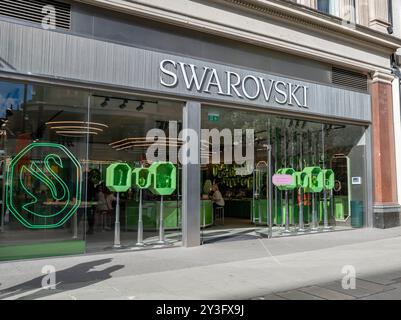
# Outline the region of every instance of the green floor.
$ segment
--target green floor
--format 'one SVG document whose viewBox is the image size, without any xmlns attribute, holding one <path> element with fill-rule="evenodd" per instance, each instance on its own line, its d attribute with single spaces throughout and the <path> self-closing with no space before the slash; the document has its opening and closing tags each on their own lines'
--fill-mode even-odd
<svg viewBox="0 0 401 320">
<path fill-rule="evenodd" d="M 71 240 L 69 241 L 64 241 L 48 243 L 41 243 L 24 245 L 20 245 L 0 246 L 0 261 L 16 260 L 37 258 L 44 257 L 61 256 L 85 253 L 85 242 L 81 240 Z"/>
</svg>

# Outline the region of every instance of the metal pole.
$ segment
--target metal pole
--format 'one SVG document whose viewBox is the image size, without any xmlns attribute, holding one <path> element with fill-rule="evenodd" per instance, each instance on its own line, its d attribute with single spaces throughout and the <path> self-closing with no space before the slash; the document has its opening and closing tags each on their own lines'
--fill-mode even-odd
<svg viewBox="0 0 401 320">
<path fill-rule="evenodd" d="M 117 192 L 116 203 L 116 211 L 115 228 L 114 247 L 115 248 L 121 248 L 120 235 L 120 194 L 121 193 Z"/>
<path fill-rule="evenodd" d="M 312 193 L 312 223 L 311 232 L 316 232 L 318 231 L 317 222 L 317 217 L 316 198 L 316 193 Z M 317 157 L 317 148 L 318 138 L 316 142 L 316 143 L 313 149 L 314 149 L 314 153 L 313 157 L 314 161 L 314 165 L 317 165 L 318 162 Z M 312 144 L 313 142 L 313 133 L 312 135 Z"/>
<path fill-rule="evenodd" d="M 329 225 L 328 224 L 328 219 L 327 200 L 327 191 L 325 187 L 323 191 L 324 203 L 324 224 L 323 231 L 330 231 L 331 229 Z M 325 133 L 324 126 L 322 123 L 322 153 L 323 169 L 325 169 Z"/>
<path fill-rule="evenodd" d="M 78 211 L 76 211 L 73 217 L 73 239 L 77 239 L 78 237 L 78 226 L 77 219 L 78 221 L 77 217 Z"/>
<path fill-rule="evenodd" d="M 283 232 L 283 234 L 288 234 L 290 233 L 289 226 L 289 205 L 288 190 L 285 190 L 285 211 L 286 209 L 285 216 L 285 229 Z M 287 167 L 287 129 L 285 129 L 284 134 L 284 151 L 285 167 Z"/>
<path fill-rule="evenodd" d="M 166 244 L 165 238 L 164 225 L 164 214 L 163 209 L 164 211 L 164 204 L 163 206 L 164 201 L 163 200 L 163 196 L 161 196 L 160 207 L 159 227 L 159 239 L 158 244 Z"/>
<path fill-rule="evenodd" d="M 272 238 L 273 214 L 272 199 L 273 195 L 272 190 L 272 168 L 271 164 L 272 156 L 272 146 L 268 144 L 267 148 L 268 156 L 268 215 L 269 225 L 268 234 L 268 238 Z"/>
<path fill-rule="evenodd" d="M 143 210 L 142 189 L 139 189 L 139 204 L 138 223 L 138 230 L 137 241 L 136 245 L 139 246 L 144 246 L 143 237 Z"/>
<path fill-rule="evenodd" d="M 317 222 L 316 211 L 316 194 L 314 193 L 312 193 L 312 223 L 311 232 L 317 232 L 318 230 L 317 225 L 316 227 Z"/>
<path fill-rule="evenodd" d="M 304 217 L 303 213 L 304 205 L 304 196 L 303 189 L 301 186 L 299 189 L 300 200 L 299 209 L 299 224 L 298 233 L 301 234 L 305 232 L 304 223 Z M 299 143 L 300 147 L 300 171 L 304 170 L 303 169 L 303 162 L 302 164 L 303 158 L 303 136 L 301 132 L 300 135 Z"/>
</svg>

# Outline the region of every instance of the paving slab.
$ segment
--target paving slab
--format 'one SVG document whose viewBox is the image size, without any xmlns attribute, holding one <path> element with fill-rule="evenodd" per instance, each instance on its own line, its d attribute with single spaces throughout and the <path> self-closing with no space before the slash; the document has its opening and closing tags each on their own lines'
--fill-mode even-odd
<svg viewBox="0 0 401 320">
<path fill-rule="evenodd" d="M 278 296 L 288 300 L 322 300 L 324 299 L 298 290 L 290 290 L 292 291 L 280 292 L 279 292 L 274 295 L 278 295 Z"/>
<path fill-rule="evenodd" d="M 337 291 L 331 290 L 330 289 L 318 286 L 312 286 L 308 287 L 300 288 L 297 290 L 307 293 L 311 295 L 316 296 L 322 299 L 331 300 L 352 300 L 356 298 L 353 296 L 341 293 Z"/>
<path fill-rule="evenodd" d="M 346 295 L 350 295 L 356 298 L 360 298 L 365 297 L 370 295 L 387 291 L 392 290 L 396 287 L 392 286 L 388 286 L 360 279 L 356 279 L 355 289 L 344 289 L 341 284 L 341 280 L 337 281 L 331 282 L 324 284 L 320 284 L 319 286 L 332 290 L 337 291 Z"/>
</svg>

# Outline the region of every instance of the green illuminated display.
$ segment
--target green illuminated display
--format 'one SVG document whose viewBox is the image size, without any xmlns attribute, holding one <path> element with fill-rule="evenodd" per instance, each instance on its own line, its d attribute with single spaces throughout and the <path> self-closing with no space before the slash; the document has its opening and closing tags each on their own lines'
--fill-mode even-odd
<svg viewBox="0 0 401 320">
<path fill-rule="evenodd" d="M 278 186 L 278 189 L 281 190 L 293 190 L 296 188 L 297 184 L 296 173 L 294 169 L 290 168 L 282 168 L 284 169 L 279 169 L 277 172 L 277 174 L 288 175 L 292 177 L 292 182 L 289 184 Z"/>
<path fill-rule="evenodd" d="M 307 167 L 302 171 L 307 174 L 308 180 L 308 186 L 305 191 L 305 192 L 312 193 L 318 193 L 322 191 L 324 187 L 324 175 L 322 169 L 319 167 Z"/>
<path fill-rule="evenodd" d="M 151 186 L 149 188 L 152 193 L 158 195 L 171 195 L 175 191 L 176 187 L 176 169 L 173 163 L 167 162 L 158 162 L 152 164 L 149 169 L 150 172 L 153 177 Z"/>
<path fill-rule="evenodd" d="M 138 189 L 147 189 L 151 186 L 152 176 L 147 168 L 137 168 L 133 170 L 133 174 L 132 176 L 133 182 Z"/>
<path fill-rule="evenodd" d="M 280 190 L 293 190 L 296 188 L 303 188 L 305 192 L 310 193 L 320 193 L 323 189 L 330 190 L 334 188 L 335 176 L 334 171 L 330 169 L 323 170 L 319 167 L 306 167 L 302 172 L 297 172 L 291 168 L 285 168 L 277 170 L 277 174 L 288 175 L 292 177 L 291 183 L 284 185 L 276 186 Z"/>
<path fill-rule="evenodd" d="M 51 143 L 32 143 L 26 147 L 12 159 L 7 169 L 6 202 L 6 206 L 16 219 L 27 228 L 36 229 L 47 229 L 61 227 L 75 213 L 81 204 L 82 186 L 82 169 L 80 163 L 72 153 L 63 145 Z M 43 188 L 44 186 L 48 192 L 45 197 L 49 196 L 53 199 L 46 205 L 42 199 L 39 199 L 38 191 L 45 192 Z M 43 219 L 38 219 L 39 222 L 33 222 L 27 217 L 30 215 L 40 218 L 50 219 L 49 223 L 43 224 Z M 18 196 L 22 191 L 28 200 L 24 202 L 18 201 Z M 43 154 L 47 154 L 42 161 L 39 159 L 32 159 L 32 155 Z M 66 182 L 61 176 L 68 176 L 73 183 L 70 188 Z M 57 201 L 58 205 L 52 205 Z M 42 162 L 44 167 L 39 166 Z"/>
<path fill-rule="evenodd" d="M 127 163 L 116 163 L 109 166 L 106 173 L 106 185 L 111 191 L 118 192 L 125 192 L 134 185 L 136 188 L 143 189 L 149 189 L 153 194 L 160 195 L 171 195 L 176 189 L 176 168 L 173 163 L 167 162 L 157 162 L 152 164 L 149 168 L 140 168 L 132 169 Z"/>
<path fill-rule="evenodd" d="M 329 169 L 325 169 L 324 171 L 323 169 L 324 183 L 324 189 L 329 190 L 333 189 L 335 184 L 335 178 L 333 170 Z"/>
<path fill-rule="evenodd" d="M 106 174 L 106 187 L 110 190 L 114 192 L 126 192 L 131 187 L 132 173 L 131 167 L 125 163 L 115 163 L 110 165 L 107 169 Z"/>
</svg>

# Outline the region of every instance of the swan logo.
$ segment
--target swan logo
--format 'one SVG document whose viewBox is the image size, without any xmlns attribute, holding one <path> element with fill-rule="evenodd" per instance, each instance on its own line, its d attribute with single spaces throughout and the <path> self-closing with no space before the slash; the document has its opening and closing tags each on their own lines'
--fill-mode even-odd
<svg viewBox="0 0 401 320">
<path fill-rule="evenodd" d="M 20 153 L 13 158 L 8 167 L 7 174 L 7 190 L 6 205 L 9 210 L 17 220 L 27 228 L 36 229 L 47 229 L 60 227 L 66 223 L 77 210 L 81 204 L 82 184 L 82 169 L 80 163 L 72 153 L 63 145 L 50 143 L 33 143 L 24 148 Z M 37 158 L 44 156 L 44 158 Z"/>
</svg>

